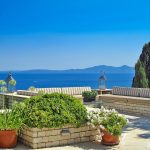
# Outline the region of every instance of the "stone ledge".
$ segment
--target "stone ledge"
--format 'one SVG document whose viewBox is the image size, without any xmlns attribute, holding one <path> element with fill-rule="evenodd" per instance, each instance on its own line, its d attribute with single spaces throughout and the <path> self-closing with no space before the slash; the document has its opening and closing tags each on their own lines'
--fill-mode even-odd
<svg viewBox="0 0 150 150">
<path fill-rule="evenodd" d="M 99 97 L 101 98 L 100 99 L 102 103 L 101 105 L 102 105 L 107 108 L 111 109 L 113 108 L 121 112 L 123 112 L 131 114 L 135 114 L 141 116 L 150 116 L 150 98 L 132 97 L 126 96 L 110 95 L 103 95 Z"/>
</svg>

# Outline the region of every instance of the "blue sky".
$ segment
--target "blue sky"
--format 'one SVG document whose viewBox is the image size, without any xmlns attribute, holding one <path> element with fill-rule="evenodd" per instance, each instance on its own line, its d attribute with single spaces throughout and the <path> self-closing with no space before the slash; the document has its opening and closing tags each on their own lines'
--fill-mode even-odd
<svg viewBox="0 0 150 150">
<path fill-rule="evenodd" d="M 150 13 L 149 11 L 150 1 L 148 0 L 105 0 L 76 0 L 74 1 L 68 0 L 14 0 L 0 1 L 0 70 L 14 70 L 37 69 L 58 69 L 81 68 L 98 65 L 108 65 L 119 66 L 124 65 L 134 66 L 141 52 L 142 48 L 145 43 L 150 41 L 150 21 L 149 17 Z"/>
</svg>

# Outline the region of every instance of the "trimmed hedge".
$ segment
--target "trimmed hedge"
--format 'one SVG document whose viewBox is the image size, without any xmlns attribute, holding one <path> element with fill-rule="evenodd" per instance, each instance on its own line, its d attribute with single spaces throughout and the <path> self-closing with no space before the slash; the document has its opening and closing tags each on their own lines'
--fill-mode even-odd
<svg viewBox="0 0 150 150">
<path fill-rule="evenodd" d="M 97 91 L 91 90 L 93 91 L 86 91 L 82 93 L 82 95 L 84 99 L 85 102 L 89 102 L 94 101 L 97 95 L 98 95 Z"/>
<path fill-rule="evenodd" d="M 31 97 L 30 99 L 26 99 L 23 103 L 25 104 L 23 108 L 21 108 L 23 113 L 26 117 L 25 122 L 24 122 L 27 126 L 32 127 L 42 128 L 47 127 L 47 128 L 60 127 L 64 125 L 69 124 L 75 125 L 78 127 L 87 122 L 87 111 L 85 107 L 81 102 L 80 100 L 74 97 L 64 94 L 52 93 L 54 94 L 48 94 Z"/>
</svg>

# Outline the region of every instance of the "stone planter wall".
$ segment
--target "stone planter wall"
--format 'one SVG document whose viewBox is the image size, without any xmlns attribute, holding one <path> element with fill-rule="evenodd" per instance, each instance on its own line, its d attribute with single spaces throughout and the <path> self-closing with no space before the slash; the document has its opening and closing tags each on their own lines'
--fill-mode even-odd
<svg viewBox="0 0 150 150">
<path fill-rule="evenodd" d="M 93 128 L 87 125 L 77 128 L 72 126 L 66 126 L 63 128 L 41 128 L 43 129 L 24 127 L 20 132 L 20 138 L 21 142 L 28 146 L 32 148 L 44 148 L 56 146 L 66 145 L 83 142 L 95 141 L 96 137 L 102 138 L 100 136 L 99 130 L 95 128 Z"/>
<path fill-rule="evenodd" d="M 150 114 L 150 98 L 133 97 L 122 96 L 110 95 L 102 95 L 101 97 L 100 95 L 101 105 L 103 106 L 110 109 L 114 108 L 115 109 L 119 111 L 120 112 L 126 113 L 133 114 L 141 116 L 148 116 L 149 118 Z"/>
</svg>

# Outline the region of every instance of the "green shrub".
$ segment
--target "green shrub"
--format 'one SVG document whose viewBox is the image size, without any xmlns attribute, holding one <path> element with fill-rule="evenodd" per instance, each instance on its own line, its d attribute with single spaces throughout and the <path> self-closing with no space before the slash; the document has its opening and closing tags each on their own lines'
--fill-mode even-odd
<svg viewBox="0 0 150 150">
<path fill-rule="evenodd" d="M 60 127 L 64 125 L 69 124 L 76 125 L 77 127 L 85 123 L 86 123 L 87 113 L 85 106 L 82 104 L 80 100 L 74 97 L 64 94 L 52 93 L 54 94 L 48 94 L 35 96 L 28 99 L 23 102 L 25 104 L 25 108 L 23 108 L 24 115 L 28 116 L 25 121 L 25 124 L 30 127 L 34 127 L 41 128 L 46 127 L 51 128 L 56 127 Z"/>
<path fill-rule="evenodd" d="M 123 115 L 119 114 L 116 110 L 112 109 L 105 109 L 102 105 L 101 109 L 96 109 L 88 112 L 88 117 L 87 115 L 88 120 L 88 124 L 89 124 L 95 127 L 95 126 L 97 127 L 102 126 L 100 127 L 105 129 L 105 130 L 113 135 L 117 136 L 121 135 L 123 127 L 126 125 L 127 125 L 128 121 Z"/>
<path fill-rule="evenodd" d="M 22 111 L 22 110 L 25 107 L 23 107 L 23 103 L 17 103 L 19 104 L 14 104 L 12 108 L 12 110 L 8 110 L 6 109 L 0 113 L 0 130 L 16 130 L 20 128 L 21 128 L 21 127 L 24 123 L 24 118 L 25 120 L 24 116 L 25 117 Z M 19 108 L 23 108 L 21 109 Z"/>
<path fill-rule="evenodd" d="M 96 97 L 98 93 L 96 93 L 98 92 L 93 90 L 91 91 L 86 91 L 82 93 L 82 95 L 84 99 L 85 102 L 89 102 L 95 100 Z"/>
<path fill-rule="evenodd" d="M 30 91 L 34 92 L 35 91 L 35 87 L 34 86 L 31 86 L 27 89 Z"/>
<path fill-rule="evenodd" d="M 107 117 L 104 118 L 101 124 L 104 126 L 107 131 L 113 135 L 119 136 L 119 134 L 120 136 L 122 132 L 122 128 L 126 125 L 127 125 L 127 121 L 124 117 L 119 114 L 117 113 L 119 112 L 114 112 L 110 113 Z"/>
</svg>

